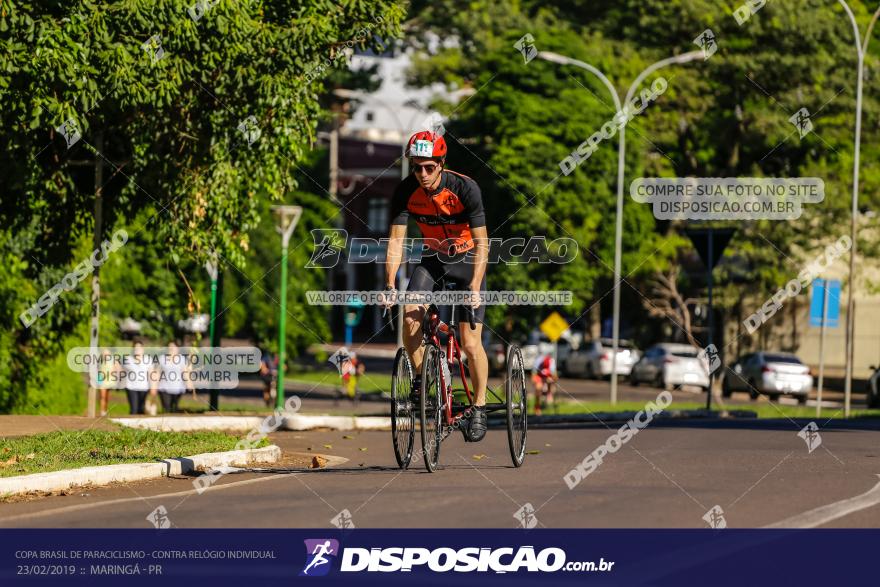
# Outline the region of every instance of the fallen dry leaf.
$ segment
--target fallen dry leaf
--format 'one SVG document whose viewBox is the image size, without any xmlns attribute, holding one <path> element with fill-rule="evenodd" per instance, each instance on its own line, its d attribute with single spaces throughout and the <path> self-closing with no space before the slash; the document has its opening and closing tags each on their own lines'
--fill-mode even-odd
<svg viewBox="0 0 880 587">
<path fill-rule="evenodd" d="M 363 452 L 368 450 L 367 447 L 360 447 L 358 450 Z"/>
<path fill-rule="evenodd" d="M 475 460 L 480 460 L 487 457 L 487 455 L 483 454 L 479 454 L 481 455 L 474 455 L 471 457 Z"/>
<path fill-rule="evenodd" d="M 349 435 L 345 435 L 341 438 L 346 439 L 353 439 L 354 437 Z"/>
<path fill-rule="evenodd" d="M 311 468 L 321 468 L 325 467 L 328 461 L 326 458 L 316 455 L 312 458 Z"/>
<path fill-rule="evenodd" d="M 527 454 L 532 455 L 536 455 L 540 454 L 540 451 L 538 450 L 531 450 L 526 453 Z"/>
<path fill-rule="evenodd" d="M 18 459 L 16 455 L 13 455 L 11 458 L 1 463 L 0 462 L 0 466 L 8 466 L 13 465 L 17 463 Z"/>
<path fill-rule="evenodd" d="M 35 457 L 35 453 L 30 453 L 23 458 L 27 459 L 34 459 Z"/>
<path fill-rule="evenodd" d="M 332 444 L 324 444 L 323 447 L 328 449 L 332 449 Z"/>
</svg>

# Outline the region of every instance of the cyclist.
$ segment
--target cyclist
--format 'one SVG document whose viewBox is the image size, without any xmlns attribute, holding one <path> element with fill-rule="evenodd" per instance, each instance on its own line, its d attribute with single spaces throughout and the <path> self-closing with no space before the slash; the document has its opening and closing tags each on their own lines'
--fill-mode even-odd
<svg viewBox="0 0 880 587">
<path fill-rule="evenodd" d="M 533 368 L 533 381 L 535 384 L 535 395 L 536 397 L 534 409 L 535 415 L 540 416 L 544 407 L 548 404 L 552 404 L 555 385 L 558 378 L 555 360 L 551 354 L 538 357 Z M 546 389 L 546 396 L 543 394 Z"/>
<path fill-rule="evenodd" d="M 443 136 L 429 130 L 414 134 L 409 140 L 406 151 L 413 173 L 398 185 L 391 204 L 391 223 L 386 260 L 386 291 L 395 294 L 395 277 L 400 266 L 408 218 L 414 218 L 428 249 L 413 272 L 408 287 L 408 291 L 433 291 L 443 278 L 454 280 L 459 290 L 470 292 L 476 330 L 460 327 L 462 349 L 467 358 L 475 395 L 474 408 L 466 418 L 462 431 L 467 441 L 478 442 L 485 436 L 487 425 L 485 406 L 488 371 L 488 360 L 481 341 L 482 325 L 485 309 L 479 302 L 479 292 L 484 291 L 489 244 L 480 189 L 473 179 L 445 168 L 447 146 Z M 421 324 L 426 306 L 406 305 L 404 309 L 405 325 L 403 335 L 404 345 L 410 355 L 416 373 L 420 373 L 423 354 Z M 467 317 L 462 311 L 456 318 L 461 323 L 467 323 Z M 420 389 L 420 376 L 413 384 L 417 393 Z M 392 305 L 388 297 L 385 305 Z"/>
</svg>

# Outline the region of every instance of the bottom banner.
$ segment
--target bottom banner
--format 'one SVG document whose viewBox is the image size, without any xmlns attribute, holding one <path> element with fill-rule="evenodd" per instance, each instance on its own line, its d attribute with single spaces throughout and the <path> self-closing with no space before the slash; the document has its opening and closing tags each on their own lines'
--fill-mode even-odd
<svg viewBox="0 0 880 587">
<path fill-rule="evenodd" d="M 875 551 L 880 543 L 880 530 L 470 530 L 176 530 L 58 530 L 0 530 L 0 585 L 191 585 L 298 584 L 328 584 L 439 585 L 462 579 L 468 584 L 543 585 L 574 583 L 593 585 L 717 585 L 823 583 L 876 585 Z"/>
</svg>

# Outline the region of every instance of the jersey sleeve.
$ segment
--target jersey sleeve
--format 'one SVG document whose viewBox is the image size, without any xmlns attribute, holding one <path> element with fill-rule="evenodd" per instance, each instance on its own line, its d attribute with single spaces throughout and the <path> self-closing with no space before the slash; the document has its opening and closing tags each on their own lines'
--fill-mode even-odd
<svg viewBox="0 0 880 587">
<path fill-rule="evenodd" d="M 409 217 L 408 202 L 413 190 L 410 182 L 403 180 L 396 188 L 391 200 L 390 211 L 391 225 L 406 225 Z"/>
<path fill-rule="evenodd" d="M 476 182 L 468 178 L 465 182 L 460 198 L 465 208 L 465 214 L 467 215 L 469 222 L 471 228 L 486 227 L 486 222 L 481 193 L 480 189 Z"/>
</svg>

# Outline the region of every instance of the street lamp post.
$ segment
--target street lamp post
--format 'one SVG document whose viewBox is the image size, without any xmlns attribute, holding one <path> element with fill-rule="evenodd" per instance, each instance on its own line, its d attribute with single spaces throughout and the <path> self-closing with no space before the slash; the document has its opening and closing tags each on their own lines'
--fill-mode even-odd
<svg viewBox="0 0 880 587">
<path fill-rule="evenodd" d="M 286 357 L 285 350 L 286 328 L 287 269 L 289 240 L 302 213 L 302 207 L 283 205 L 281 206 L 272 206 L 272 211 L 278 216 L 278 223 L 276 229 L 282 237 L 281 283 L 279 329 L 279 345 L 277 379 L 276 404 L 277 409 L 284 410 L 284 372 Z"/>
<path fill-rule="evenodd" d="M 625 125 L 619 129 L 617 193 L 615 239 L 613 314 L 612 336 L 613 340 L 611 380 L 611 404 L 617 404 L 618 386 L 616 371 L 619 342 L 620 292 L 622 254 L 622 231 L 625 171 Z M 538 53 L 538 57 L 551 62 L 576 66 L 586 70 L 598 77 L 611 93 L 617 112 L 621 111 L 623 107 L 618 93 L 613 85 L 603 73 L 593 66 L 582 61 L 560 55 L 555 53 L 542 51 Z M 624 104 L 630 104 L 637 89 L 647 76 L 661 68 L 673 64 L 683 64 L 703 57 L 703 51 L 693 51 L 659 61 L 649 66 L 639 74 L 627 92 Z"/>
<path fill-rule="evenodd" d="M 218 333 L 216 327 L 216 312 L 218 287 L 219 267 L 217 255 L 215 254 L 205 263 L 205 267 L 209 274 L 211 282 L 210 315 L 209 338 L 209 344 L 216 349 L 220 345 Z M 219 408 L 219 390 L 212 387 L 210 394 L 209 407 L 210 411 L 217 411 Z"/>
<path fill-rule="evenodd" d="M 844 416 L 848 418 L 850 414 L 854 353 L 854 317 L 855 309 L 854 294 L 855 282 L 854 278 L 855 262 L 857 251 L 857 241 L 858 196 L 860 177 L 860 151 L 863 96 L 864 62 L 872 31 L 880 15 L 880 8 L 875 11 L 866 33 L 863 44 L 856 19 L 846 0 L 838 0 L 843 7 L 853 27 L 857 56 L 857 68 L 856 120 L 855 124 L 853 176 L 853 183 L 851 203 L 851 213 L 850 236 L 852 242 L 849 259 L 849 271 L 847 301 L 847 310 L 845 344 L 845 383 Z"/>
</svg>

